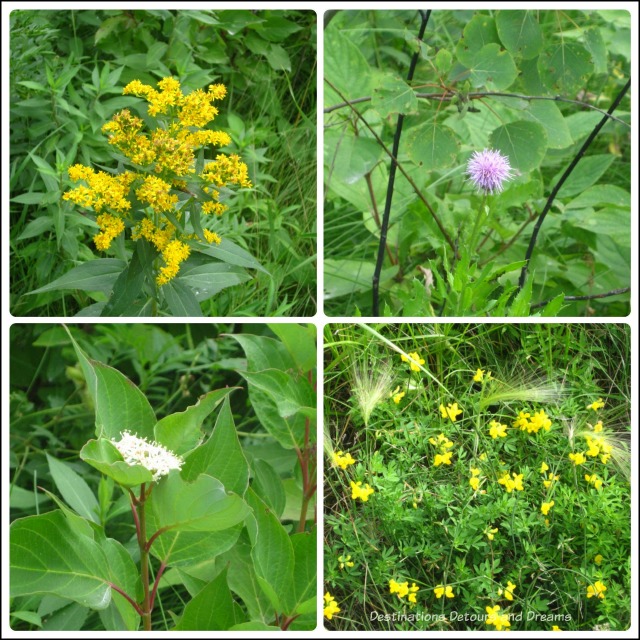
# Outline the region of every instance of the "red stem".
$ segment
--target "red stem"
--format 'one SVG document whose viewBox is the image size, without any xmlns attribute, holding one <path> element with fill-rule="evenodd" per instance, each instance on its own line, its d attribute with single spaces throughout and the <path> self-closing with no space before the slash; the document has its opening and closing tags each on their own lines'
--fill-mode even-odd
<svg viewBox="0 0 640 640">
<path fill-rule="evenodd" d="M 121 588 L 110 582 L 106 582 L 109 586 L 121 595 L 132 605 L 138 614 L 138 615 L 143 616 L 143 612 L 139 605 L 125 592 Z"/>
<path fill-rule="evenodd" d="M 150 606 L 150 610 L 153 610 L 155 600 L 159 582 L 167 565 L 167 557 L 162 562 L 160 566 L 154 582 L 153 588 L 151 593 Z"/>
</svg>

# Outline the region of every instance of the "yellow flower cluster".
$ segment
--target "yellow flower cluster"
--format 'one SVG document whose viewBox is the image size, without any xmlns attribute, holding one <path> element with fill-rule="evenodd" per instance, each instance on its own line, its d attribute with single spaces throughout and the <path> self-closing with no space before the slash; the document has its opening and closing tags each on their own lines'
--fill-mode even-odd
<svg viewBox="0 0 640 640">
<path fill-rule="evenodd" d="M 596 597 L 600 599 L 604 599 L 605 597 L 604 592 L 608 589 L 602 582 L 598 580 L 594 584 L 587 587 L 587 598 Z"/>
<path fill-rule="evenodd" d="M 396 594 L 400 600 L 407 597 L 407 601 L 411 604 L 417 604 L 416 594 L 419 590 L 419 588 L 414 582 L 410 588 L 408 582 L 399 583 L 392 579 L 389 581 L 390 593 L 392 594 Z"/>
<path fill-rule="evenodd" d="M 613 446 L 606 441 L 604 437 L 600 436 L 593 437 L 589 435 L 585 435 L 588 448 L 585 455 L 592 457 L 598 457 L 599 455 L 603 464 L 607 463 L 611 457 Z"/>
<path fill-rule="evenodd" d="M 362 487 L 362 481 L 355 482 L 351 481 L 350 484 L 352 492 L 352 499 L 360 499 L 364 502 L 368 501 L 370 495 L 374 493 L 374 489 L 370 487 L 368 483 Z"/>
<path fill-rule="evenodd" d="M 452 422 L 456 422 L 458 416 L 464 412 L 458 408 L 457 402 L 452 404 L 448 404 L 446 408 L 442 403 L 439 408 L 442 418 L 449 418 Z"/>
<path fill-rule="evenodd" d="M 591 409 L 597 412 L 599 409 L 604 407 L 605 406 L 605 402 L 600 397 L 598 400 L 591 403 L 591 404 L 587 405 L 587 409 Z"/>
<path fill-rule="evenodd" d="M 584 477 L 587 482 L 592 485 L 593 485 L 596 490 L 600 490 L 603 484 L 603 481 L 595 474 L 585 474 Z"/>
<path fill-rule="evenodd" d="M 503 485 L 508 493 L 511 493 L 514 489 L 519 491 L 523 491 L 524 489 L 522 482 L 523 480 L 523 474 L 516 474 L 514 471 L 511 475 L 509 472 L 505 472 L 503 476 L 499 478 L 498 483 Z"/>
<path fill-rule="evenodd" d="M 434 588 L 434 593 L 437 599 L 439 599 L 444 596 L 448 598 L 453 598 L 455 595 L 451 586 L 447 585 L 446 587 L 442 585 L 438 585 L 438 586 Z"/>
<path fill-rule="evenodd" d="M 478 368 L 476 371 L 475 375 L 473 377 L 473 381 L 476 382 L 482 382 L 485 380 L 490 380 L 492 375 L 490 371 L 486 372 L 486 375 L 484 370 Z"/>
<path fill-rule="evenodd" d="M 488 606 L 485 608 L 488 615 L 485 622 L 488 625 L 494 625 L 496 630 L 500 631 L 504 628 L 508 628 L 511 626 L 508 614 L 499 614 L 500 606 L 496 605 L 493 607 Z"/>
<path fill-rule="evenodd" d="M 543 502 L 541 506 L 541 511 L 544 516 L 548 515 L 550 510 L 556 504 L 553 500 L 549 502 Z"/>
<path fill-rule="evenodd" d="M 513 596 L 513 592 L 516 588 L 517 585 L 513 583 L 509 580 L 507 586 L 504 590 L 504 597 L 508 600 L 512 602 L 514 598 Z M 502 595 L 503 594 L 503 590 L 499 588 L 498 595 Z"/>
<path fill-rule="evenodd" d="M 390 394 L 395 404 L 399 404 L 402 399 L 406 394 L 406 392 L 402 391 L 400 391 L 400 387 L 398 385 L 395 390 Z"/>
<path fill-rule="evenodd" d="M 542 462 L 540 470 L 540 474 L 546 475 L 546 479 L 543 480 L 543 485 L 544 483 L 545 488 L 549 489 L 553 483 L 558 481 L 560 478 L 560 476 L 556 475 L 552 472 L 547 472 L 549 471 L 549 467 L 546 462 Z"/>
<path fill-rule="evenodd" d="M 490 421 L 490 435 L 493 439 L 497 439 L 499 437 L 506 437 L 506 433 L 507 425 L 502 424 L 495 420 Z"/>
<path fill-rule="evenodd" d="M 353 458 L 350 453 L 344 454 L 342 451 L 332 452 L 332 461 L 335 466 L 339 467 L 344 470 L 350 465 L 354 465 L 356 461 Z"/>
<path fill-rule="evenodd" d="M 498 531 L 498 528 L 486 528 L 484 532 L 489 540 L 491 541 L 494 539 L 495 535 Z"/>
<path fill-rule="evenodd" d="M 478 490 L 480 482 L 479 476 L 481 472 L 479 468 L 471 468 L 470 470 L 471 474 L 471 478 L 469 479 L 469 483 L 471 487 L 472 487 L 474 491 Z"/>
<path fill-rule="evenodd" d="M 425 360 L 416 352 L 409 352 L 409 358 L 405 355 L 401 353 L 401 360 L 404 362 L 409 362 L 411 370 L 416 372 L 420 371 L 420 366 L 417 364 L 421 365 L 425 364 Z"/>
<path fill-rule="evenodd" d="M 351 557 L 352 556 L 348 555 L 346 556 L 339 556 L 338 560 L 339 564 L 339 568 L 342 570 L 346 567 L 350 568 L 355 566 L 353 561 L 351 561 Z"/>
<path fill-rule="evenodd" d="M 324 606 L 323 613 L 324 617 L 331 621 L 332 617 L 341 611 L 341 610 L 338 606 L 336 601 L 334 597 L 328 592 L 326 592 L 323 597 L 324 601 Z"/>
<path fill-rule="evenodd" d="M 434 460 L 434 466 L 439 466 L 442 464 L 451 465 L 451 460 L 452 452 L 447 450 L 453 447 L 454 443 L 447 438 L 442 432 L 437 437 L 437 439 L 433 437 L 429 438 L 429 442 L 440 449 L 440 453 L 436 454 Z"/>
<path fill-rule="evenodd" d="M 93 239 L 99 250 L 108 250 L 113 240 L 128 226 L 132 226 L 132 239 L 148 239 L 161 254 L 165 264 L 160 269 L 156 279 L 159 285 L 165 284 L 178 275 L 180 264 L 190 256 L 188 241 L 199 237 L 178 230 L 171 221 L 182 217 L 177 208 L 179 198 L 176 190 L 189 194 L 192 200 L 198 199 L 182 178 L 196 174 L 195 151 L 207 144 L 223 147 L 232 143 L 226 132 L 202 129 L 219 113 L 212 103 L 225 98 L 226 88 L 220 84 L 209 85 L 208 91 L 199 89 L 187 95 L 183 94 L 179 81 L 169 76 L 158 82 L 156 89 L 135 79 L 124 88 L 123 93 L 144 98 L 149 103 L 148 115 L 162 118 L 161 125 L 150 131 L 143 120 L 125 109 L 116 114 L 102 128 L 110 143 L 134 165 L 136 170 L 113 175 L 77 164 L 68 169 L 69 177 L 74 182 L 82 180 L 86 183 L 66 192 L 62 198 L 84 207 L 91 207 L 98 214 L 97 221 L 100 231 Z M 207 198 L 205 202 L 195 204 L 205 214 L 222 215 L 228 206 L 219 201 L 220 193 L 217 189 L 231 184 L 251 188 L 247 165 L 236 155 L 218 154 L 213 162 L 206 163 L 201 173 L 195 176 Z M 220 244 L 222 238 L 216 233 L 204 228 L 202 234 L 208 244 Z M 153 217 L 146 210 L 132 212 L 132 202 L 152 209 Z M 139 214 L 148 215 L 141 220 Z"/>
<path fill-rule="evenodd" d="M 529 412 L 520 411 L 518 418 L 513 423 L 513 428 L 519 428 L 524 431 L 525 429 L 529 433 L 538 433 L 542 429 L 549 431 L 552 425 L 551 421 L 543 409 L 531 416 Z"/>
<path fill-rule="evenodd" d="M 586 459 L 583 453 L 579 452 L 580 453 L 569 453 L 568 455 L 569 459 L 573 462 L 575 466 L 583 465 L 586 461 Z"/>
</svg>

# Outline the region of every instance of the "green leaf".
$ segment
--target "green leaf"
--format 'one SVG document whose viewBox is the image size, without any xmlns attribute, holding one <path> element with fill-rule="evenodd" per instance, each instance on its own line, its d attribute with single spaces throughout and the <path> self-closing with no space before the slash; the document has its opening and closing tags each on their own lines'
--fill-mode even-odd
<svg viewBox="0 0 640 640">
<path fill-rule="evenodd" d="M 182 531 L 219 531 L 233 526 L 243 521 L 249 513 L 248 507 L 240 497 L 227 491 L 218 479 L 202 474 L 192 483 L 185 482 L 178 472 L 174 470 L 157 483 L 147 503 L 153 514 L 158 527 Z"/>
<path fill-rule="evenodd" d="M 324 32 L 324 75 L 347 99 L 352 99 L 371 95 L 372 81 L 372 70 L 359 47 L 350 39 L 339 31 L 330 27 Z M 329 86 L 325 84 L 325 106 L 330 106 L 336 103 L 342 102 L 342 98 L 337 95 Z"/>
<path fill-rule="evenodd" d="M 288 53 L 282 46 L 275 44 L 271 44 L 266 54 L 267 61 L 273 70 L 278 71 L 291 71 L 291 62 Z"/>
<path fill-rule="evenodd" d="M 105 609 L 111 601 L 111 589 L 108 583 L 108 562 L 101 547 L 93 539 L 77 533 L 70 525 L 62 512 L 58 510 L 39 516 L 32 516 L 15 520 L 10 526 L 10 580 L 11 598 L 34 594 L 51 594 L 66 598 L 93 609 Z"/>
<path fill-rule="evenodd" d="M 204 245 L 200 244 L 196 245 L 191 245 L 195 251 L 208 255 L 226 263 L 248 268 L 256 269 L 269 275 L 269 272 L 248 252 L 224 237 L 220 244 Z"/>
<path fill-rule="evenodd" d="M 591 27 L 583 30 L 584 42 L 586 48 L 591 54 L 594 65 L 594 72 L 597 74 L 603 74 L 607 72 L 608 51 L 602 36 L 601 28 L 595 27 Z"/>
<path fill-rule="evenodd" d="M 501 49 L 500 45 L 492 43 L 484 46 L 474 57 L 474 59 L 469 68 L 472 86 L 477 87 L 481 87 L 485 86 L 490 89 L 501 90 L 507 89 L 517 78 L 518 72 L 512 57 L 508 51 Z"/>
<path fill-rule="evenodd" d="M 532 101 L 528 109 L 523 111 L 523 116 L 541 125 L 546 130 L 548 147 L 552 149 L 563 149 L 573 144 L 573 140 L 568 126 L 562 113 L 555 103 L 548 101 Z"/>
<path fill-rule="evenodd" d="M 272 511 L 249 489 L 247 493 L 247 501 L 253 512 L 253 518 L 248 518 L 247 527 L 253 547 L 251 553 L 258 582 L 274 607 L 278 611 L 284 611 L 284 604 L 289 596 L 293 580 L 294 554 L 293 546 L 289 536 Z"/>
<path fill-rule="evenodd" d="M 114 283 L 112 293 L 101 314 L 102 317 L 111 316 L 131 316 L 133 307 L 140 296 L 144 281 L 146 265 L 141 261 L 138 243 L 136 243 L 136 248 L 129 263 Z M 148 255 L 149 265 L 154 256 Z"/>
<path fill-rule="evenodd" d="M 208 441 L 196 449 L 186 458 L 182 470 L 182 477 L 188 481 L 193 481 L 203 474 L 214 476 L 223 483 L 226 488 L 242 496 L 248 487 L 249 473 L 248 464 L 239 442 L 230 407 L 229 399 L 227 394 L 212 433 Z"/>
<path fill-rule="evenodd" d="M 548 302 L 542 309 L 540 315 L 543 317 L 556 317 L 560 312 L 564 304 L 565 293 L 563 293 L 558 295 Z"/>
<path fill-rule="evenodd" d="M 155 440 L 181 457 L 196 448 L 203 436 L 201 428 L 203 422 L 208 416 L 235 388 L 227 388 L 213 391 L 199 398 L 196 404 L 189 407 L 184 411 L 171 414 L 160 420 L 154 427 Z"/>
<path fill-rule="evenodd" d="M 528 172 L 540 165 L 545 156 L 547 145 L 546 133 L 542 126 L 533 122 L 519 120 L 496 128 L 490 135 L 490 143 L 492 147 L 500 151 L 509 158 L 512 167 L 523 172 Z"/>
<path fill-rule="evenodd" d="M 285 611 L 290 615 L 302 613 L 299 609 L 302 604 L 310 601 L 315 602 L 317 565 L 316 538 L 316 529 L 314 528 L 311 532 L 297 533 L 290 537 L 294 553 L 294 562 L 293 581 L 285 607 Z M 304 613 L 309 613 L 308 606 Z M 315 612 L 315 607 L 311 610 Z"/>
<path fill-rule="evenodd" d="M 602 205 L 612 205 L 617 208 L 622 208 L 626 209 L 630 207 L 630 193 L 626 190 L 617 186 L 608 184 L 592 186 L 577 195 L 578 196 L 566 204 L 566 209 L 578 209 L 601 206 Z"/>
<path fill-rule="evenodd" d="M 127 430 L 142 437 L 153 439 L 153 428 L 156 422 L 154 413 L 145 395 L 129 380 L 119 371 L 101 363 L 89 359 L 69 333 L 69 337 L 73 345 L 78 358 L 87 384 L 87 388 L 94 402 L 96 418 L 96 437 L 117 438 L 123 431 Z"/>
<path fill-rule="evenodd" d="M 616 158 L 612 155 L 595 155 L 582 158 L 562 186 L 557 195 L 558 198 L 573 196 L 580 194 L 599 180 Z M 566 169 L 564 166 L 551 181 L 550 188 L 554 187 Z"/>
<path fill-rule="evenodd" d="M 164 285 L 162 289 L 167 305 L 172 315 L 176 317 L 202 317 L 202 312 L 199 303 L 190 287 L 189 287 L 178 278 L 174 278 Z"/>
<path fill-rule="evenodd" d="M 85 444 L 80 452 L 80 458 L 122 486 L 127 487 L 132 487 L 153 481 L 153 476 L 151 472 L 141 465 L 130 465 L 126 463 L 117 448 L 107 439 L 101 438 L 97 440 L 90 440 Z"/>
<path fill-rule="evenodd" d="M 477 14 L 468 21 L 463 31 L 463 33 L 456 47 L 456 55 L 461 64 L 467 67 L 473 65 L 480 50 L 489 43 L 500 43 L 494 19 L 487 15 L 481 14 Z"/>
<path fill-rule="evenodd" d="M 216 630 L 226 630 L 237 623 L 236 614 L 236 607 L 227 583 L 227 568 L 225 567 L 221 573 L 186 604 L 183 614 L 175 629 L 180 631 L 187 630 L 203 631 Z"/>
<path fill-rule="evenodd" d="M 376 76 L 371 103 L 372 107 L 384 118 L 392 114 L 409 114 L 418 112 L 418 100 L 413 89 L 401 78 L 394 73 L 386 72 Z"/>
<path fill-rule="evenodd" d="M 290 20 L 279 15 L 267 15 L 264 20 L 252 27 L 257 33 L 261 34 L 264 38 L 273 42 L 282 42 L 290 35 L 297 32 L 303 28 L 303 27 Z"/>
<path fill-rule="evenodd" d="M 505 47 L 512 55 L 527 59 L 535 58 L 543 48 L 543 38 L 541 30 L 536 18 L 536 12 L 524 10 L 499 10 L 496 16 L 496 25 L 498 34 Z"/>
<path fill-rule="evenodd" d="M 291 369 L 295 367 L 295 363 L 283 342 L 274 339 L 270 337 L 247 334 L 234 334 L 229 336 L 237 341 L 242 347 L 246 355 L 248 364 L 247 371 L 261 371 L 270 368 L 275 368 L 283 370 Z"/>
<path fill-rule="evenodd" d="M 530 307 L 533 283 L 534 279 L 533 277 L 529 277 L 523 288 L 518 293 L 508 309 L 508 317 L 526 317 L 530 315 Z"/>
<path fill-rule="evenodd" d="M 459 148 L 457 137 L 449 127 L 430 122 L 419 126 L 411 128 L 407 133 L 406 139 L 407 143 L 407 154 L 412 161 L 428 170 L 438 170 L 452 165 L 456 160 Z"/>
<path fill-rule="evenodd" d="M 251 621 L 237 624 L 229 628 L 229 630 L 234 631 L 282 631 L 280 627 L 268 625 L 263 622 L 255 621 Z"/>
<path fill-rule="evenodd" d="M 20 620 L 37 627 L 42 628 L 42 620 L 40 616 L 36 613 L 31 611 L 11 611 L 10 614 L 11 618 L 14 618 Z"/>
<path fill-rule="evenodd" d="M 60 493 L 69 506 L 73 508 L 78 514 L 90 521 L 100 524 L 100 520 L 99 515 L 100 511 L 98 502 L 93 492 L 89 487 L 84 479 L 78 474 L 68 465 L 46 454 L 49 468 L 52 477 Z"/>
<path fill-rule="evenodd" d="M 305 326 L 293 323 L 269 323 L 267 326 L 278 336 L 295 362 L 299 371 L 306 372 L 315 369 L 317 356 L 316 351 L 316 340 L 315 325 L 309 324 Z"/>
<path fill-rule="evenodd" d="M 538 69 L 541 81 L 550 93 L 568 96 L 573 96 L 581 89 L 585 88 L 586 84 L 594 69 L 590 53 L 582 45 L 561 39 L 559 43 L 553 43 L 545 47 L 538 59 Z"/>
<path fill-rule="evenodd" d="M 324 259 L 324 296 L 325 300 L 359 292 L 369 291 L 372 287 L 372 279 L 375 268 L 375 263 L 356 260 L 342 259 Z M 398 265 L 381 270 L 380 284 L 381 290 L 395 276 L 398 270 Z"/>
<path fill-rule="evenodd" d="M 280 477 L 270 464 L 262 460 L 256 459 L 252 464 L 253 473 L 252 488 L 258 496 L 262 500 L 272 509 L 278 518 L 281 518 L 283 512 L 286 505 L 286 497 L 282 481 Z"/>
<path fill-rule="evenodd" d="M 136 595 L 142 588 L 138 570 L 133 560 L 123 545 L 111 538 L 104 538 L 100 544 L 107 560 L 110 579 L 112 583 L 117 585 L 126 593 L 135 599 Z M 134 631 L 138 629 L 140 618 L 129 602 L 121 594 L 114 590 L 112 594 L 112 602 L 102 615 L 111 614 L 109 622 L 111 630 Z"/>
<path fill-rule="evenodd" d="M 453 57 L 450 51 L 445 48 L 441 48 L 437 53 L 435 57 L 435 64 L 437 69 L 440 74 L 445 75 L 449 72 L 453 63 Z"/>
<path fill-rule="evenodd" d="M 337 180 L 349 185 L 353 184 L 372 171 L 378 162 L 382 153 L 381 147 L 375 140 L 366 137 L 345 135 L 344 132 L 329 130 L 326 135 L 324 141 L 325 159 L 327 175 L 331 177 L 331 182 Z"/>
<path fill-rule="evenodd" d="M 50 291 L 74 289 L 86 291 L 103 291 L 107 292 L 111 290 L 118 276 L 126 266 L 125 261 L 109 258 L 102 258 L 83 263 L 73 268 L 61 277 L 46 285 L 27 294 L 31 295 Z"/>
<path fill-rule="evenodd" d="M 211 262 L 211 263 L 192 268 L 180 275 L 180 280 L 190 288 L 195 296 L 197 301 L 201 302 L 212 297 L 220 291 L 226 288 L 244 283 L 251 279 L 251 276 L 241 267 L 228 264 Z"/>
<path fill-rule="evenodd" d="M 16 485 L 11 485 L 9 497 L 9 505 L 11 509 L 16 509 L 24 511 L 29 511 L 35 509 L 37 505 L 48 500 L 48 496 L 37 493 L 33 490 L 26 490 Z"/>
</svg>

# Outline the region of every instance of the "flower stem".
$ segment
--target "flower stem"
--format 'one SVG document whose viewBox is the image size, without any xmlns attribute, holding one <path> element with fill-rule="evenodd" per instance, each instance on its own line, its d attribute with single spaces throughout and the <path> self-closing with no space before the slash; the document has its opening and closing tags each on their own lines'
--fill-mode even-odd
<svg viewBox="0 0 640 640">
<path fill-rule="evenodd" d="M 469 239 L 469 257 L 475 252 L 477 241 L 477 235 L 480 227 L 480 223 L 485 212 L 486 194 L 484 192 L 480 207 L 477 215 L 475 221 L 473 229 L 471 235 Z"/>
<path fill-rule="evenodd" d="M 151 617 L 149 579 L 149 551 L 147 550 L 146 531 L 146 516 L 145 512 L 146 494 L 145 496 L 146 485 L 143 483 L 140 490 L 140 496 L 137 507 L 139 524 L 138 537 L 138 541 L 140 552 L 141 578 L 143 589 L 142 618 L 145 631 L 151 631 Z"/>
</svg>

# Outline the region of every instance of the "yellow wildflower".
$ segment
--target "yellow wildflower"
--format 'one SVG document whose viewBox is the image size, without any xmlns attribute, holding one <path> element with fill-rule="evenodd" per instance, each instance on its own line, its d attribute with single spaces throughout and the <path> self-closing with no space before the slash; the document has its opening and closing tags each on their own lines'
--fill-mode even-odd
<svg viewBox="0 0 640 640">
<path fill-rule="evenodd" d="M 449 418 L 452 422 L 456 422 L 458 416 L 464 412 L 458 408 L 457 402 L 452 404 L 448 404 L 446 408 L 442 403 L 439 408 L 442 418 Z"/>
<path fill-rule="evenodd" d="M 496 604 L 493 608 L 488 606 L 485 608 L 488 615 L 485 622 L 488 625 L 494 625 L 497 630 L 501 630 L 504 628 L 510 627 L 510 623 L 509 619 L 508 614 L 499 615 L 500 607 Z"/>
<path fill-rule="evenodd" d="M 493 439 L 497 439 L 499 437 L 506 437 L 506 433 L 507 425 L 501 424 L 495 420 L 490 421 L 490 435 Z"/>
<path fill-rule="evenodd" d="M 334 597 L 327 591 L 323 596 L 325 605 L 323 611 L 324 617 L 331 621 L 333 616 L 341 611 L 337 604 Z"/>
<path fill-rule="evenodd" d="M 349 568 L 354 566 L 354 562 L 352 561 L 351 560 L 351 556 L 347 554 L 346 558 L 345 556 L 339 556 L 338 560 L 340 569 L 342 570 L 346 567 L 350 567 Z"/>
<path fill-rule="evenodd" d="M 596 490 L 600 490 L 602 486 L 603 482 L 596 474 L 588 475 L 590 474 L 585 474 L 584 477 L 586 481 L 592 485 L 593 485 Z"/>
<path fill-rule="evenodd" d="M 585 463 L 586 459 L 583 453 L 579 452 L 580 453 L 572 453 L 568 454 L 569 459 L 574 463 L 574 465 L 578 466 Z"/>
<path fill-rule="evenodd" d="M 595 433 L 602 432 L 603 428 L 603 424 L 602 421 L 598 421 L 594 426 L 593 430 L 594 430 Z"/>
<path fill-rule="evenodd" d="M 554 631 L 561 631 L 561 628 L 557 625 L 553 625 L 551 630 Z"/>
<path fill-rule="evenodd" d="M 546 472 L 549 468 L 549 466 L 545 463 L 547 462 L 542 462 L 542 464 L 539 472 L 541 473 L 541 474 Z"/>
<path fill-rule="evenodd" d="M 505 598 L 510 601 L 513 601 L 513 592 L 516 588 L 516 584 L 515 584 L 510 581 L 509 580 L 506 589 L 505 587 L 504 594 Z"/>
<path fill-rule="evenodd" d="M 401 354 L 401 360 L 404 362 L 409 362 L 411 370 L 416 372 L 420 371 L 420 365 L 425 364 L 425 360 L 416 352 L 410 352 L 408 358 L 405 354 Z"/>
<path fill-rule="evenodd" d="M 355 483 L 351 480 L 350 484 L 352 491 L 352 499 L 360 499 L 364 502 L 368 501 L 370 495 L 374 493 L 374 489 L 370 487 L 368 483 L 362 487 L 362 481 Z"/>
<path fill-rule="evenodd" d="M 455 594 L 454 593 L 451 586 L 447 585 L 446 587 L 442 585 L 438 585 L 434 590 L 434 593 L 437 599 L 440 599 L 443 595 L 448 598 L 453 598 Z"/>
<path fill-rule="evenodd" d="M 591 404 L 587 405 L 587 409 L 591 409 L 595 411 L 597 411 L 601 408 L 605 406 L 605 402 L 600 397 L 598 400 L 591 403 Z"/>
<path fill-rule="evenodd" d="M 595 565 L 596 564 L 600 566 L 603 560 L 603 556 L 601 554 L 597 554 L 594 558 Z"/>
<path fill-rule="evenodd" d="M 482 370 L 478 368 L 476 371 L 475 375 L 473 377 L 474 382 L 482 382 L 485 378 L 488 380 L 490 379 L 492 375 L 490 371 L 485 374 L 485 370 Z"/>
<path fill-rule="evenodd" d="M 434 460 L 434 466 L 439 466 L 442 464 L 451 465 L 451 460 L 452 452 L 447 452 L 442 454 L 436 454 Z"/>
<path fill-rule="evenodd" d="M 404 391 L 400 391 L 400 387 L 398 385 L 395 390 L 390 394 L 392 397 L 395 404 L 399 404 L 401 400 L 406 394 Z"/>
<path fill-rule="evenodd" d="M 555 503 L 553 500 L 549 502 L 543 502 L 541 506 L 541 511 L 545 516 L 549 514 L 549 512 L 554 505 Z"/>
<path fill-rule="evenodd" d="M 356 461 L 353 459 L 350 453 L 343 454 L 342 450 L 332 453 L 332 459 L 334 466 L 338 466 L 344 470 L 350 465 L 355 464 Z"/>
<path fill-rule="evenodd" d="M 587 598 L 591 598 L 591 597 L 595 596 L 600 599 L 604 599 L 605 597 L 604 592 L 608 589 L 602 582 L 598 580 L 594 584 L 587 587 Z"/>
<path fill-rule="evenodd" d="M 96 221 L 100 229 L 100 233 L 96 234 L 93 239 L 97 249 L 105 252 L 110 246 L 114 238 L 118 236 L 124 230 L 125 226 L 122 219 L 109 214 L 104 213 L 97 216 Z"/>
<path fill-rule="evenodd" d="M 495 535 L 498 531 L 498 528 L 494 528 L 492 529 L 490 528 L 484 531 L 486 535 L 489 540 L 493 540 L 495 536 Z"/>
</svg>

